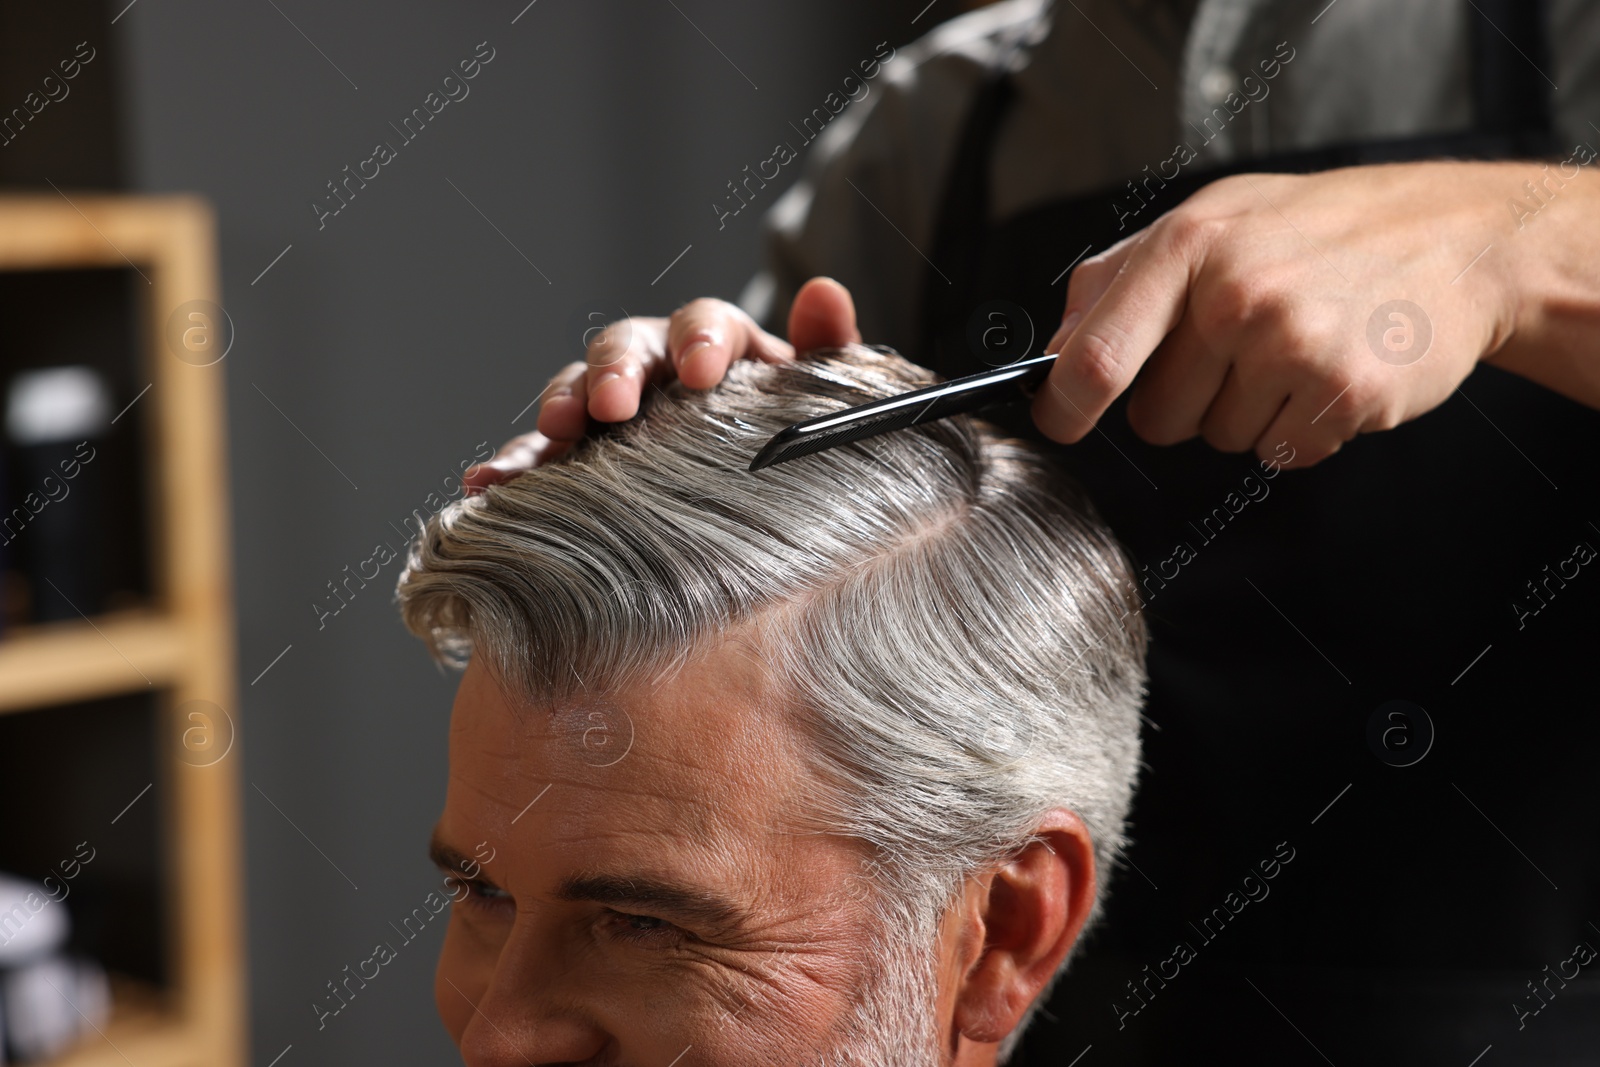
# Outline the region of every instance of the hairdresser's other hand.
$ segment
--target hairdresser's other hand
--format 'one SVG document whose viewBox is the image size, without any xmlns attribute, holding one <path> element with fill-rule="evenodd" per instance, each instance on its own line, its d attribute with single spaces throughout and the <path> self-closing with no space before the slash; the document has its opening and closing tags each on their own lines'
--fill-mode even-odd
<svg viewBox="0 0 1600 1067">
<path fill-rule="evenodd" d="M 1544 293 L 1558 293 L 1570 303 L 1583 275 L 1583 252 L 1565 249 L 1563 230 L 1590 228 L 1597 181 L 1586 173 L 1541 209 L 1553 217 L 1531 220 L 1507 211 L 1507 196 L 1527 197 L 1522 183 L 1542 179 L 1539 164 L 1446 162 L 1357 167 L 1308 176 L 1251 174 L 1215 181 L 1146 228 L 1080 265 L 1071 278 L 1061 327 L 1045 351 L 1062 353 L 1031 406 L 1035 422 L 1047 436 L 1066 443 L 1083 439 L 1117 396 L 1134 383 L 1126 413 L 1132 430 L 1152 444 L 1173 444 L 1199 435 L 1225 453 L 1251 451 L 1266 460 L 1286 441 L 1298 468 L 1320 462 L 1359 433 L 1387 430 L 1427 412 L 1448 398 L 1481 358 L 1585 401 L 1600 380 L 1591 367 L 1584 386 L 1576 371 L 1540 354 L 1561 346 Z"/>
<path fill-rule="evenodd" d="M 537 431 L 509 440 L 491 460 L 468 469 L 463 477 L 470 490 L 479 490 L 560 455 L 585 434 L 590 421 L 624 421 L 637 414 L 642 390 L 650 384 L 662 384 L 676 377 L 692 388 L 707 389 L 719 384 L 733 360 L 749 357 L 771 362 L 793 360 L 797 351 L 860 342 L 853 302 L 846 287 L 828 277 L 811 278 L 797 291 L 788 319 L 788 342 L 762 330 L 748 314 L 730 302 L 708 298 L 691 301 L 666 318 L 634 317 L 611 324 L 591 336 L 584 361 L 571 363 L 555 375 L 542 393 Z"/>
</svg>

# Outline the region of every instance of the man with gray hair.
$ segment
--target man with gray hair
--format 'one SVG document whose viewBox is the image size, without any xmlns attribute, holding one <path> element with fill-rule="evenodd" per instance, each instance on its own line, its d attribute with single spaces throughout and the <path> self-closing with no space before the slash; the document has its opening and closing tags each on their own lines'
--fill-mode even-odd
<svg viewBox="0 0 1600 1067">
<path fill-rule="evenodd" d="M 937 421 L 749 473 L 750 456 L 784 425 L 931 383 L 933 375 L 889 352 L 854 345 L 783 363 L 739 362 L 713 391 L 657 390 L 638 417 L 590 436 L 561 458 L 446 508 L 415 543 L 398 591 L 405 622 L 442 661 L 465 669 L 452 713 L 448 796 L 432 842 L 433 859 L 460 887 L 436 974 L 436 1005 L 468 1064 L 639 1064 L 989 1065 L 1005 1060 L 1102 901 L 1137 776 L 1146 635 L 1129 563 L 1084 496 L 1047 451 L 968 416 Z"/>
</svg>

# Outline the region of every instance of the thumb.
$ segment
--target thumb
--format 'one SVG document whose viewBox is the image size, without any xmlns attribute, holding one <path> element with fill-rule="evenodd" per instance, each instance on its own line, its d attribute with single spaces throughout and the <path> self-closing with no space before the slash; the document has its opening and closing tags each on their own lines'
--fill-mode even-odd
<svg viewBox="0 0 1600 1067">
<path fill-rule="evenodd" d="M 797 292 L 791 308 L 788 329 L 789 340 L 797 352 L 860 342 L 861 338 L 857 325 L 853 301 L 846 287 L 831 278 L 817 277 L 809 280 Z"/>
</svg>

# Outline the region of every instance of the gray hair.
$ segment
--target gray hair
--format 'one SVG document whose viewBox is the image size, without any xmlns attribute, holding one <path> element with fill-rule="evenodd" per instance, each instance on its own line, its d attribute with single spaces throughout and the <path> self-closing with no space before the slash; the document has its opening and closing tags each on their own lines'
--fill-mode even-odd
<svg viewBox="0 0 1600 1067">
<path fill-rule="evenodd" d="M 564 702 L 582 691 L 624 686 L 657 675 L 736 626 L 759 623 L 767 662 L 813 743 L 819 827 L 868 843 L 879 905 L 923 935 L 969 876 L 1004 862 L 1031 842 L 1039 817 L 1055 806 L 1075 811 L 1092 835 L 1101 891 L 1116 863 L 1137 772 L 1147 637 L 1129 561 L 1057 457 L 1038 444 L 1003 435 L 989 423 L 964 415 L 878 436 L 750 473 L 748 461 L 766 439 L 791 423 L 932 383 L 934 376 L 890 351 L 854 346 L 812 353 L 793 363 L 736 362 L 720 386 L 700 393 L 676 384 L 649 392 L 638 417 L 595 433 L 562 458 L 444 509 L 413 544 L 397 592 L 406 624 L 443 661 L 459 667 L 478 648 L 519 696 L 541 702 Z M 1022 1027 L 1001 1048 L 1008 1055 Z"/>
</svg>

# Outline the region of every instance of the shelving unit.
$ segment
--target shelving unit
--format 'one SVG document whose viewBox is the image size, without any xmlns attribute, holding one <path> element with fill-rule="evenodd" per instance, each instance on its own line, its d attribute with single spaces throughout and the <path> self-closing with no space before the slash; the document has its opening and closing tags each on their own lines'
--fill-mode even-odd
<svg viewBox="0 0 1600 1067">
<path fill-rule="evenodd" d="M 69 189 L 64 195 L 0 197 L 0 273 L 127 269 L 139 299 L 137 379 L 150 387 L 138 397 L 138 470 L 141 474 L 150 594 L 146 603 L 75 620 L 17 627 L 0 634 L 0 728 L 8 715 L 71 716 L 75 705 L 141 693 L 154 698 L 154 782 L 140 803 L 152 805 L 162 847 L 148 861 L 160 873 L 151 925 L 164 931 L 160 983 L 113 977 L 113 1019 L 100 1036 L 90 1035 L 51 1067 L 243 1067 L 245 1050 L 236 691 L 228 542 L 223 373 L 226 360 L 204 366 L 173 351 L 169 321 L 182 304 L 218 300 L 213 217 L 207 205 L 193 198 L 80 195 Z M 194 724 L 181 709 L 197 699 L 224 709 L 211 743 L 226 733 L 230 749 L 214 761 L 194 757 Z M 92 797 L 95 812 L 106 809 L 99 825 L 60 827 L 68 855 L 73 841 L 118 834 L 111 820 L 132 796 Z M 41 802 L 29 820 L 50 819 L 49 805 Z M 72 736 L 75 747 L 94 746 L 95 736 Z M 0 839 L 0 869 L 7 863 L 7 842 Z M 11 327 L 0 320 L 0 344 Z"/>
</svg>

